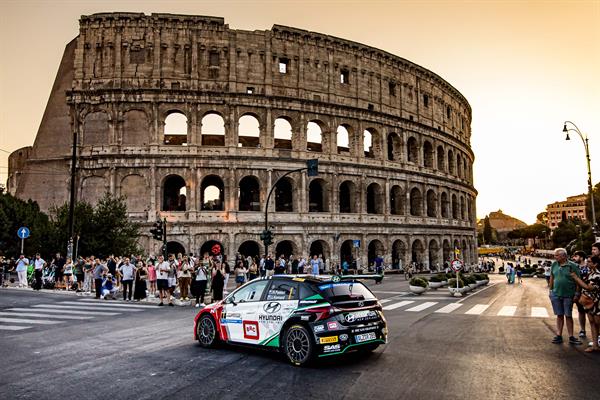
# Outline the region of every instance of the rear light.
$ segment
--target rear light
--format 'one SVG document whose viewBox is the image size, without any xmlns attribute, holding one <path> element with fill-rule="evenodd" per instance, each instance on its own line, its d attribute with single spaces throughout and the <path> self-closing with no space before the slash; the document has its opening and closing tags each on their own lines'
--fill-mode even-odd
<svg viewBox="0 0 600 400">
<path fill-rule="evenodd" d="M 334 314 L 341 312 L 341 310 L 335 307 L 329 306 L 331 307 L 317 307 L 305 310 L 307 312 L 309 312 L 317 315 L 315 321 L 324 320 L 328 318 Z"/>
</svg>

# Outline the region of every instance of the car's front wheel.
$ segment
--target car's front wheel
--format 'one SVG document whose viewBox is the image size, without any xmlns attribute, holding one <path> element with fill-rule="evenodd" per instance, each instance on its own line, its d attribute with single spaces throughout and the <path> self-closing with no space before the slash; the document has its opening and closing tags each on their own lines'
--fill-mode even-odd
<svg viewBox="0 0 600 400">
<path fill-rule="evenodd" d="M 304 366 L 311 362 L 314 356 L 315 348 L 311 334 L 303 325 L 293 325 L 285 331 L 283 349 L 288 360 L 293 364 L 299 366 Z"/>
<path fill-rule="evenodd" d="M 199 343 L 203 347 L 208 348 L 213 347 L 217 344 L 218 340 L 218 336 L 215 322 L 211 315 L 205 314 L 200 319 L 197 324 L 196 333 Z"/>
</svg>

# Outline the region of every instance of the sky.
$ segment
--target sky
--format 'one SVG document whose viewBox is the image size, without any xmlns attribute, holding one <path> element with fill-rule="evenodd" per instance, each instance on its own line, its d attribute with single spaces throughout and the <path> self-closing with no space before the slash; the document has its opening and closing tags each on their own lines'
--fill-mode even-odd
<svg viewBox="0 0 600 400">
<path fill-rule="evenodd" d="M 221 16 L 231 29 L 268 30 L 275 24 L 287 25 L 348 39 L 378 48 L 409 60 L 435 72 L 461 92 L 470 103 L 473 113 L 471 145 L 475 154 L 474 177 L 477 196 L 477 217 L 498 209 L 527 223 L 534 223 L 536 217 L 549 203 L 587 192 L 587 175 L 584 146 L 576 133 L 571 133 L 571 141 L 566 141 L 562 129 L 564 120 L 573 121 L 588 139 L 594 182 L 600 182 L 600 0 L 572 1 L 385 1 L 285 0 L 261 1 L 142 0 L 66 1 L 0 0 L 0 182 L 6 182 L 8 152 L 33 144 L 65 46 L 78 34 L 79 16 L 98 12 L 129 11 Z"/>
</svg>

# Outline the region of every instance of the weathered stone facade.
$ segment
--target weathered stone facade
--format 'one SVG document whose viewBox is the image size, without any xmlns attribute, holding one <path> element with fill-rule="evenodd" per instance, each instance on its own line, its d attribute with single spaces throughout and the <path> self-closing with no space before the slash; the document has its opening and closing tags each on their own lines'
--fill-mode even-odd
<svg viewBox="0 0 600 400">
<path fill-rule="evenodd" d="M 20 197 L 37 199 L 43 209 L 67 201 L 72 132 L 78 135 L 78 164 L 77 199 L 93 202 L 105 191 L 126 195 L 131 218 L 149 228 L 157 216 L 168 218 L 170 239 L 188 252 L 197 252 L 210 241 L 220 241 L 229 257 L 234 255 L 245 241 L 244 252 L 255 252 L 262 227 L 264 204 L 270 187 L 284 173 L 304 166 L 307 159 L 319 158 L 319 177 L 308 177 L 304 171 L 292 174 L 280 185 L 271 202 L 270 223 L 274 228 L 277 251 L 299 254 L 322 251 L 334 263 L 353 251 L 364 263 L 376 253 L 408 263 L 412 260 L 436 265 L 453 256 L 452 247 L 460 248 L 467 263 L 476 261 L 475 198 L 472 169 L 474 155 L 470 147 L 471 108 L 465 98 L 439 76 L 413 63 L 380 50 L 343 39 L 278 25 L 267 31 L 230 30 L 222 18 L 163 14 L 107 13 L 81 17 L 79 37 L 68 44 L 33 148 L 20 150 L 10 171 L 9 190 Z M 148 252 L 157 252 L 160 245 L 148 236 L 141 240 Z M 182 132 L 167 127 L 172 116 L 186 123 Z M 352 250 L 351 240 L 361 240 L 360 250 Z"/>
</svg>

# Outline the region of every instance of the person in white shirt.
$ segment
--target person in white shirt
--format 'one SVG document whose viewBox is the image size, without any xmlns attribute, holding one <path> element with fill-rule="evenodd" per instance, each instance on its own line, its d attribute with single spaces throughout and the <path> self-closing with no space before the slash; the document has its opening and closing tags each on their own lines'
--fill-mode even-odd
<svg viewBox="0 0 600 400">
<path fill-rule="evenodd" d="M 27 269 L 29 265 L 30 262 L 28 258 L 26 258 L 22 253 L 16 263 L 16 270 L 18 275 L 19 283 L 19 287 L 26 287 L 28 286 L 27 279 Z"/>
<path fill-rule="evenodd" d="M 170 303 L 169 287 L 169 283 L 168 278 L 171 267 L 169 262 L 165 261 L 163 255 L 158 255 L 158 263 L 156 267 L 157 271 L 157 287 L 159 291 L 159 295 L 160 301 L 159 306 L 164 306 L 163 300 L 166 296 Z"/>
<path fill-rule="evenodd" d="M 34 261 L 34 265 L 35 271 L 34 270 L 35 278 L 35 283 L 34 290 L 40 290 L 42 287 L 42 282 L 43 268 L 44 268 L 46 264 L 45 260 L 42 259 L 39 253 L 37 253 Z"/>
<path fill-rule="evenodd" d="M 195 307 L 205 307 L 204 299 L 207 286 L 208 269 L 200 262 L 195 263 L 195 278 L 192 284 L 192 295 L 194 295 L 196 299 Z"/>
<path fill-rule="evenodd" d="M 125 257 L 122 263 L 118 266 L 118 270 L 121 275 L 121 282 L 123 289 L 123 300 L 127 301 L 131 301 L 132 295 L 133 282 L 135 275 L 135 267 L 130 261 L 130 257 Z"/>
</svg>

